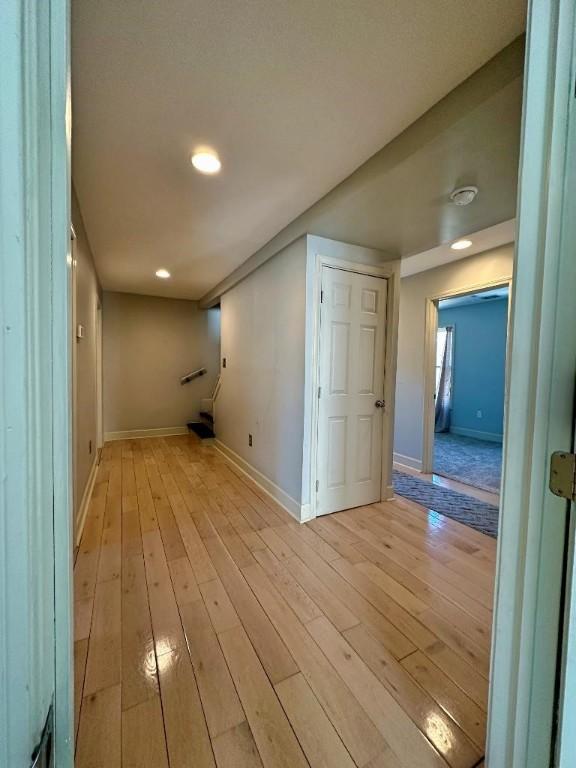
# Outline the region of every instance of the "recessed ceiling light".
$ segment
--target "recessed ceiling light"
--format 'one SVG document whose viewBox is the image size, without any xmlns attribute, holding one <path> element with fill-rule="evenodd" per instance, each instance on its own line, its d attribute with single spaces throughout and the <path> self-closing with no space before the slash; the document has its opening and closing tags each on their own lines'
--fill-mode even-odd
<svg viewBox="0 0 576 768">
<path fill-rule="evenodd" d="M 156 270 L 155 274 L 157 277 L 163 279 L 167 279 L 171 277 L 171 275 L 169 271 L 163 268 Z"/>
<path fill-rule="evenodd" d="M 450 247 L 454 250 L 463 250 L 468 248 L 472 245 L 472 241 L 471 241 L 467 239 L 462 239 L 453 243 Z"/>
<path fill-rule="evenodd" d="M 211 175 L 218 173 L 221 168 L 221 162 L 217 154 L 211 151 L 198 151 L 193 154 L 191 158 L 192 165 L 201 173 Z"/>
</svg>

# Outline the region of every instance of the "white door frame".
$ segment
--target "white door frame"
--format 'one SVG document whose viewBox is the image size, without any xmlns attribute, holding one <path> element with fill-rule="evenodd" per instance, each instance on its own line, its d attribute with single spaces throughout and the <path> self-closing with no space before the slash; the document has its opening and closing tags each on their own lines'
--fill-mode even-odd
<svg viewBox="0 0 576 768">
<path fill-rule="evenodd" d="M 425 319 L 424 365 L 424 385 L 422 463 L 421 472 L 427 474 L 433 474 L 435 406 L 435 376 L 436 354 L 438 322 L 438 302 L 452 297 L 469 295 L 493 288 L 507 286 L 509 290 L 507 347 L 506 362 L 507 367 L 509 349 L 508 345 L 510 318 L 511 312 L 512 276 L 504 276 L 494 280 L 461 288 L 457 288 L 426 298 Z"/>
<path fill-rule="evenodd" d="M 70 0 L 49 0 L 51 20 L 51 78 L 52 168 L 52 284 L 53 306 L 52 326 L 53 342 L 53 398 L 55 585 L 56 684 L 55 699 L 55 765 L 59 768 L 74 768 L 74 711 L 73 688 L 74 683 L 73 606 L 73 536 L 74 528 L 72 490 L 72 442 L 71 409 L 72 400 L 70 346 L 69 342 L 71 301 L 69 290 L 71 258 L 70 239 L 71 213 L 71 95 L 70 60 Z"/>
<path fill-rule="evenodd" d="M 25 644 L 38 641 L 29 628 L 42 613 L 42 605 L 37 605 L 27 587 L 38 577 L 36 564 L 41 546 L 54 549 L 54 581 L 53 585 L 55 658 L 39 658 L 39 665 L 54 665 L 54 688 L 55 765 L 61 768 L 73 767 L 72 566 L 71 447 L 70 413 L 71 393 L 69 341 L 70 133 L 69 0 L 3 0 L 1 9 L 0 114 L 0 231 L 3 239 L 0 251 L 0 285 L 10 296 L 4 304 L 0 344 L 0 452 L 2 456 L 0 518 L 10 522 L 9 528 L 0 525 L 0 613 L 6 621 L 0 628 L 0 765 L 30 765 L 30 728 L 38 739 L 38 708 L 45 706 L 37 697 L 36 682 L 41 670 L 27 663 Z M 44 510 L 46 499 L 37 499 L 42 479 L 50 478 L 52 494 L 51 542 L 42 539 L 39 511 Z M 36 136 L 49 134 L 49 152 L 38 154 Z M 49 329 L 52 345 L 43 345 L 39 329 Z M 46 27 L 38 28 L 39 9 L 45 13 Z M 42 424 L 50 425 L 51 433 L 42 432 Z"/>
<path fill-rule="evenodd" d="M 487 751 L 488 768 L 543 768 L 552 765 L 557 704 L 558 661 L 565 580 L 565 561 L 573 556 L 566 546 L 569 503 L 553 495 L 548 488 L 549 460 L 552 451 L 572 449 L 576 360 L 576 263 L 573 252 L 576 235 L 573 201 L 576 188 L 576 147 L 574 105 L 574 52 L 576 0 L 531 0 L 528 20 L 520 172 L 509 376 L 509 398 L 504 432 L 511 438 L 505 442 L 491 675 Z"/>
<path fill-rule="evenodd" d="M 399 271 L 397 262 L 385 263 L 381 265 L 364 264 L 316 254 L 312 282 L 309 288 L 306 311 L 310 313 L 312 324 L 310 334 L 312 357 L 310 383 L 305 392 L 311 414 L 309 485 L 310 505 L 304 516 L 304 521 L 317 517 L 317 490 L 318 431 L 319 419 L 318 389 L 320 381 L 320 332 L 322 271 L 324 266 L 369 276 L 381 277 L 387 279 L 387 295 L 386 328 L 384 336 L 385 351 L 384 360 L 384 399 L 386 404 L 383 410 L 381 500 L 387 500 L 393 496 L 392 476 L 393 434 L 397 347 L 397 337 L 399 306 Z"/>
</svg>

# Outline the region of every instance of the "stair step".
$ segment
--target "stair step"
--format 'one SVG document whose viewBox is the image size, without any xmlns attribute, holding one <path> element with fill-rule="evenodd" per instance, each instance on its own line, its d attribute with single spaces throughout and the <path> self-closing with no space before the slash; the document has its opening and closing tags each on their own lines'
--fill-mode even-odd
<svg viewBox="0 0 576 768">
<path fill-rule="evenodd" d="M 187 424 L 188 429 L 193 432 L 202 439 L 207 439 L 216 437 L 213 430 L 205 424 L 197 422 L 192 422 Z"/>
</svg>

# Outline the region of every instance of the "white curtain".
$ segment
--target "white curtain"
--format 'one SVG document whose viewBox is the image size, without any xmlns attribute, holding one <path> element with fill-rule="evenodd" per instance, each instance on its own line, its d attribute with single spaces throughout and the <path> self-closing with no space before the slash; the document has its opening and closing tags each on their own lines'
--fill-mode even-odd
<svg viewBox="0 0 576 768">
<path fill-rule="evenodd" d="M 438 387 L 436 396 L 435 413 L 435 432 L 448 432 L 450 427 L 450 423 L 452 403 L 452 377 L 453 355 L 453 328 L 449 326 L 445 328 L 441 367 Z"/>
</svg>

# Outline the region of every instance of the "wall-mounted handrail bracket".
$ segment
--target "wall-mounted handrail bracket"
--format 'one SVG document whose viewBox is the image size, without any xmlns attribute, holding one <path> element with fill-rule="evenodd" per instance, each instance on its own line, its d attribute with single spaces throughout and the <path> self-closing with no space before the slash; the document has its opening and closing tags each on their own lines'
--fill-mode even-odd
<svg viewBox="0 0 576 768">
<path fill-rule="evenodd" d="M 193 371 L 181 377 L 180 381 L 181 385 L 187 384 L 193 380 L 206 374 L 207 372 L 206 368 L 200 368 Z"/>
</svg>

